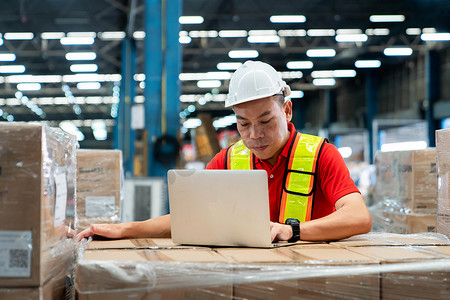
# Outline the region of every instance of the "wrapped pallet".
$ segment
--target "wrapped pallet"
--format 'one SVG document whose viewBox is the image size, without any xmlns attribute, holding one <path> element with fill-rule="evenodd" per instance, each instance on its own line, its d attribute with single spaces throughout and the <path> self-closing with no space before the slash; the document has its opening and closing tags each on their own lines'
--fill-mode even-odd
<svg viewBox="0 0 450 300">
<path fill-rule="evenodd" d="M 122 152 L 119 150 L 89 150 L 79 149 L 77 152 L 77 221 L 78 229 L 82 230 L 89 227 L 93 223 L 120 223 L 120 211 L 123 195 L 123 183 Z"/>
<path fill-rule="evenodd" d="M 437 166 L 437 178 L 438 176 L 437 185 L 437 210 L 438 214 L 437 223 L 437 232 L 444 234 L 450 237 L 450 129 L 436 130 Z"/>
<path fill-rule="evenodd" d="M 66 134 L 58 128 L 51 128 L 47 126 L 18 123 L 2 123 L 0 127 L 0 287 L 35 287 L 42 286 L 64 268 L 63 264 L 69 264 L 74 258 L 74 249 L 72 244 L 65 239 L 73 233 L 72 222 L 73 209 L 75 196 L 75 178 L 76 152 L 77 142 L 74 136 Z"/>
</svg>

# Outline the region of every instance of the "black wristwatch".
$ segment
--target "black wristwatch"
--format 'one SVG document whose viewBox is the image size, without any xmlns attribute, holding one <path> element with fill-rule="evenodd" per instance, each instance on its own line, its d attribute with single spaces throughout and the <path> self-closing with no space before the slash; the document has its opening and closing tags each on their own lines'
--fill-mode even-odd
<svg viewBox="0 0 450 300">
<path fill-rule="evenodd" d="M 292 228 L 293 235 L 292 236 L 288 241 L 289 242 L 296 242 L 300 240 L 300 223 L 298 219 L 291 218 L 287 218 L 285 222 L 286 225 L 290 225 Z"/>
</svg>

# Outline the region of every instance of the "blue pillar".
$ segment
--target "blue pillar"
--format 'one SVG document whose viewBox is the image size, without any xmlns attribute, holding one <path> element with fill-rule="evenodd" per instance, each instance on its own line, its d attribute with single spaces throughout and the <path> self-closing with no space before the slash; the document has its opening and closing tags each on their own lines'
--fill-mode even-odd
<svg viewBox="0 0 450 300">
<path fill-rule="evenodd" d="M 146 128 L 148 132 L 148 143 L 149 147 L 148 156 L 148 176 L 165 176 L 168 169 L 174 166 L 163 165 L 154 159 L 154 155 L 155 151 L 154 146 L 157 139 L 164 135 L 176 136 L 178 129 L 179 119 L 178 115 L 179 111 L 179 100 L 180 86 L 178 78 L 181 67 L 181 52 L 178 40 L 180 27 L 178 20 L 181 15 L 181 0 L 175 0 L 171 1 L 163 0 L 146 0 L 145 13 L 145 30 L 146 34 L 145 43 L 145 61 L 146 87 L 144 91 L 146 118 Z"/>
<path fill-rule="evenodd" d="M 131 128 L 131 108 L 135 94 L 135 83 L 134 78 L 135 70 L 136 48 L 134 40 L 128 37 L 122 41 L 122 69 L 121 73 L 122 79 L 122 85 L 120 91 L 120 96 L 117 123 L 117 142 L 116 147 L 123 151 L 123 161 L 124 171 L 127 177 L 133 176 L 133 160 L 134 152 L 135 132 Z"/>
<path fill-rule="evenodd" d="M 425 97 L 426 103 L 426 108 L 425 115 L 428 125 L 428 147 L 435 147 L 435 130 L 438 128 L 434 116 L 433 109 L 434 105 L 439 99 L 439 83 L 440 79 L 439 60 L 439 56 L 436 50 L 428 50 L 425 57 L 425 68 L 426 86 L 425 84 L 426 93 Z"/>
<path fill-rule="evenodd" d="M 366 126 L 368 131 L 369 141 L 369 162 L 373 163 L 374 155 L 373 134 L 373 120 L 377 113 L 378 109 L 377 103 L 378 93 L 378 75 L 375 70 L 368 70 L 366 77 Z"/>
</svg>

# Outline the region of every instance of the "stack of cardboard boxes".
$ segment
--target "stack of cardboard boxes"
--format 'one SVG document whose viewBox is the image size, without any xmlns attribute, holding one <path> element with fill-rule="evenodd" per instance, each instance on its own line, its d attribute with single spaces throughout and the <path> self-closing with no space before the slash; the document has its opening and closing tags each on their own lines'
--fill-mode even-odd
<svg viewBox="0 0 450 300">
<path fill-rule="evenodd" d="M 57 129 L 39 125 L 17 124 L 0 124 L 0 299 L 46 299 L 61 298 L 65 289 L 65 276 L 70 273 L 74 263 L 75 243 L 66 237 L 73 234 L 73 213 L 75 197 L 75 162 L 76 138 Z"/>
<path fill-rule="evenodd" d="M 436 192 L 436 148 L 430 148 L 422 150 L 384 152 L 377 152 L 375 157 L 376 175 L 376 182 L 374 194 L 375 209 L 372 214 L 374 222 L 375 229 L 388 232 L 405 233 L 436 232 L 436 213 L 437 209 Z"/>
<path fill-rule="evenodd" d="M 450 129 L 446 129 L 442 130 L 437 130 L 436 133 L 437 165 L 437 174 L 438 178 L 437 191 L 437 211 L 438 215 L 437 222 L 437 232 L 444 234 L 450 237 Z"/>
</svg>

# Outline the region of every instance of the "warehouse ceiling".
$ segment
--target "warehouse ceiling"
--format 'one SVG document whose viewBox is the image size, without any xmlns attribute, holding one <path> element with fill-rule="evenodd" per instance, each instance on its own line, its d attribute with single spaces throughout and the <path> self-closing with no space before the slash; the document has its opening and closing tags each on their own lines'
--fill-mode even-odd
<svg viewBox="0 0 450 300">
<path fill-rule="evenodd" d="M 259 53 L 255 59 L 269 62 L 281 72 L 293 89 L 315 97 L 320 89 L 329 88 L 313 84 L 312 71 L 355 70 L 358 77 L 358 70 L 354 65 L 356 60 L 379 60 L 383 68 L 406 62 L 405 56 L 385 56 L 382 51 L 388 47 L 410 47 L 414 54 L 432 47 L 448 47 L 448 42 L 424 42 L 421 38 L 421 33 L 450 32 L 450 2 L 443 0 L 307 0 L 280 0 L 276 1 L 256 0 L 183 0 L 182 16 L 203 16 L 203 23 L 197 24 L 181 25 L 180 39 L 183 54 L 182 101 L 182 109 L 189 105 L 195 105 L 197 111 L 207 111 L 217 116 L 226 114 L 220 102 L 210 100 L 222 100 L 228 88 L 227 73 L 221 73 L 220 86 L 216 88 L 199 88 L 196 80 L 183 80 L 191 73 L 217 72 L 219 62 L 245 62 L 245 58 L 230 58 L 229 50 L 255 50 Z M 137 48 L 137 74 L 143 73 L 144 51 L 143 29 L 144 19 L 144 0 L 1 0 L 0 5 L 0 54 L 15 54 L 14 61 L 0 62 L 0 67 L 17 65 L 26 67 L 24 73 L 0 73 L 0 107 L 3 119 L 22 121 L 50 121 L 53 126 L 64 120 L 73 120 L 85 136 L 85 146 L 107 147 L 111 141 L 111 130 L 116 107 L 121 69 L 121 40 L 125 35 L 136 38 Z M 103 143 L 94 139 L 92 126 L 105 119 L 109 137 Z M 294 15 L 304 15 L 304 23 L 272 23 L 269 18 L 274 15 Z M 76 37 L 80 36 L 93 38 L 91 45 L 63 45 L 61 38 Z M 404 15 L 404 20 L 400 22 L 371 22 L 370 15 L 393 15 Z M 94 60 L 71 61 L 65 56 L 70 52 L 95 52 Z M 307 49 L 335 49 L 335 55 L 331 57 L 307 57 Z M 34 80 L 42 86 L 38 91 L 18 91 L 18 84 Z M 96 64 L 98 69 L 87 75 L 74 69 L 73 64 Z M 311 61 L 314 67 L 306 69 L 289 69 L 286 64 L 293 61 Z M 336 42 L 343 33 L 358 34 L 363 40 L 355 42 Z M 79 82 L 96 81 L 101 83 L 93 89 L 84 89 Z M 9 32 L 34 33 L 31 37 L 10 38 Z M 238 30 L 242 37 L 224 37 L 228 30 Z M 142 95 L 142 76 L 137 75 L 137 95 Z M 275 37 L 275 42 L 251 42 L 267 36 Z M 349 83 L 343 79 L 336 78 L 336 85 Z M 27 79 L 18 75 L 46 75 Z M 231 74 L 232 70 L 220 70 Z"/>
</svg>

